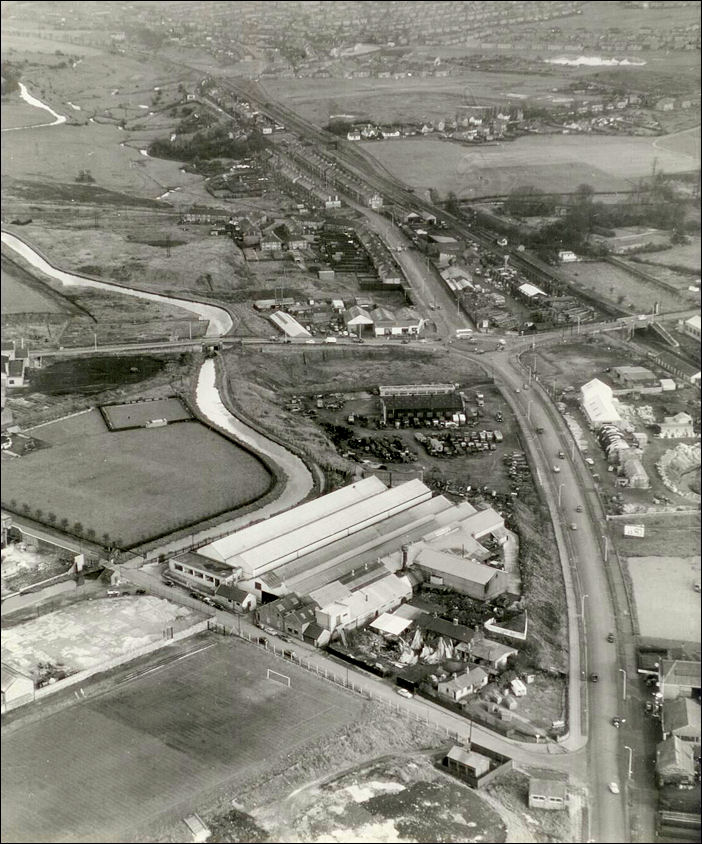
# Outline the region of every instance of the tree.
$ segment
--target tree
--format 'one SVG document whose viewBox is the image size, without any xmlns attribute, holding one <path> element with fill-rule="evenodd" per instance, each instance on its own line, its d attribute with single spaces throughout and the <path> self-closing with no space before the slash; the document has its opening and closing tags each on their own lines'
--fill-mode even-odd
<svg viewBox="0 0 702 844">
<path fill-rule="evenodd" d="M 67 530 L 68 526 L 69 526 L 69 522 L 68 518 L 64 517 L 63 517 L 60 522 L 60 526 L 63 530 Z"/>
<path fill-rule="evenodd" d="M 75 535 L 82 536 L 84 529 L 84 527 L 81 522 L 75 522 L 73 526 L 72 531 Z"/>
<path fill-rule="evenodd" d="M 35 510 L 35 516 L 38 521 L 41 521 L 43 516 L 43 511 L 40 507 Z"/>
<path fill-rule="evenodd" d="M 52 525 L 56 522 L 57 518 L 56 514 L 50 511 L 47 515 L 47 521 Z"/>
<path fill-rule="evenodd" d="M 456 215 L 460 214 L 460 208 L 456 194 L 452 191 L 449 191 L 447 196 L 446 205 L 446 210 L 450 213 Z"/>
<path fill-rule="evenodd" d="M 102 534 L 103 543 L 106 547 L 110 547 L 111 538 L 109 533 L 106 532 Z"/>
<path fill-rule="evenodd" d="M 93 540 L 95 538 L 96 534 L 95 530 L 91 528 L 88 528 L 86 532 L 86 536 L 89 540 Z"/>
</svg>

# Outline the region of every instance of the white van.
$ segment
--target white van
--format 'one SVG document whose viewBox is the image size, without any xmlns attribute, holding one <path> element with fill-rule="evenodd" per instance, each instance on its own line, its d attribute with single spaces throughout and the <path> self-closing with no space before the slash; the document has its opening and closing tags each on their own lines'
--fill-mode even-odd
<svg viewBox="0 0 702 844">
<path fill-rule="evenodd" d="M 332 336 L 327 336 L 329 337 L 326 337 L 324 342 L 328 344 L 336 344 L 337 342 L 337 338 Z"/>
</svg>

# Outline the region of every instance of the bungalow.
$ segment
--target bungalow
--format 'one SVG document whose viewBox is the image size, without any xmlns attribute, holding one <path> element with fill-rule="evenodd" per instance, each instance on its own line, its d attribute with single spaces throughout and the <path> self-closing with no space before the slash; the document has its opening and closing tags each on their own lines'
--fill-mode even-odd
<svg viewBox="0 0 702 844">
<path fill-rule="evenodd" d="M 283 242 L 279 236 L 274 233 L 274 231 L 270 230 L 262 235 L 260 245 L 261 250 L 267 252 L 272 252 L 281 251 L 283 246 Z"/>
<path fill-rule="evenodd" d="M 692 697 L 694 691 L 700 691 L 700 661 L 663 659 L 660 663 L 659 670 L 659 689 L 664 701 L 682 697 Z"/>
<path fill-rule="evenodd" d="M 254 610 L 256 606 L 256 599 L 254 595 L 233 585 L 221 584 L 215 591 L 214 596 L 216 600 L 228 609 L 233 611 L 242 613 Z"/>
<path fill-rule="evenodd" d="M 187 585 L 199 588 L 212 593 L 223 584 L 231 584 L 234 578 L 234 572 L 231 567 L 193 552 L 187 552 L 169 560 L 168 574 L 178 581 Z"/>
<path fill-rule="evenodd" d="M 674 736 L 685 741 L 699 743 L 702 737 L 701 724 L 701 706 L 699 701 L 691 698 L 676 698 L 678 699 L 664 701 L 662 709 L 662 721 L 661 726 L 663 738 L 666 739 L 670 736 Z"/>
<path fill-rule="evenodd" d="M 675 736 L 671 736 L 659 743 L 656 750 L 656 771 L 658 786 L 675 785 L 681 787 L 695 785 L 695 758 L 694 745 Z"/>
<path fill-rule="evenodd" d="M 481 667 L 472 667 L 471 669 L 448 680 L 438 682 L 438 694 L 455 702 L 459 702 L 466 697 L 475 693 L 485 686 L 488 681 L 488 675 Z"/>
<path fill-rule="evenodd" d="M 347 133 L 347 140 L 352 141 L 361 141 L 361 133 L 357 130 L 353 130 L 348 132 Z"/>
<path fill-rule="evenodd" d="M 514 648 L 510 647 L 486 638 L 481 634 L 476 634 L 469 644 L 461 644 L 456 647 L 457 652 L 466 652 L 470 659 L 483 664 L 494 670 L 500 671 L 504 669 L 510 656 L 516 655 L 519 652 Z"/>
</svg>

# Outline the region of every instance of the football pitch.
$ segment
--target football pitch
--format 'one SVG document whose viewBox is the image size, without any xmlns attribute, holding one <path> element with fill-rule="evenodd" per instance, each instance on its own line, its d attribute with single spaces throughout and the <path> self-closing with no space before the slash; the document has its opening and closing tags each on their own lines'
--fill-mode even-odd
<svg viewBox="0 0 702 844">
<path fill-rule="evenodd" d="M 234 798 L 236 786 L 267 769 L 301 745 L 335 730 L 359 716 L 364 702 L 342 690 L 233 637 L 222 639 L 210 635 L 201 641 L 195 653 L 138 677 L 91 699 L 88 688 L 84 701 L 2 736 L 2 842 L 123 841 L 132 838 L 149 825 L 178 821 L 207 801 L 209 795 L 230 784 Z M 266 679 L 268 668 L 290 677 L 291 685 Z"/>
</svg>

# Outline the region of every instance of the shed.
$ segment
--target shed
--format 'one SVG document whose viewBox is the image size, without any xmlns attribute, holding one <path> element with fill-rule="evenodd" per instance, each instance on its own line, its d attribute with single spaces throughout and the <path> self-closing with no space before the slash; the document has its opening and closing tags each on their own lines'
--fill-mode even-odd
<svg viewBox="0 0 702 844">
<path fill-rule="evenodd" d="M 533 809 L 562 810 L 566 808 L 568 790 L 566 780 L 556 777 L 543 777 L 531 778 L 529 785 L 529 808 Z"/>
<path fill-rule="evenodd" d="M 0 677 L 1 695 L 1 708 L 3 713 L 34 700 L 34 682 L 31 678 L 24 675 L 12 667 L 3 663 L 1 667 Z"/>
<path fill-rule="evenodd" d="M 488 757 L 465 748 L 459 745 L 454 745 L 446 756 L 446 763 L 449 770 L 465 778 L 466 774 L 476 779 L 488 773 L 490 768 L 490 761 Z"/>
<path fill-rule="evenodd" d="M 215 597 L 223 604 L 230 609 L 240 612 L 246 612 L 254 610 L 256 606 L 256 599 L 254 595 L 244 590 L 232 585 L 222 584 L 215 590 Z"/>
<path fill-rule="evenodd" d="M 399 617 L 391 613 L 382 613 L 370 626 L 372 629 L 384 634 L 389 635 L 398 636 L 412 624 L 411 620 Z"/>
</svg>

